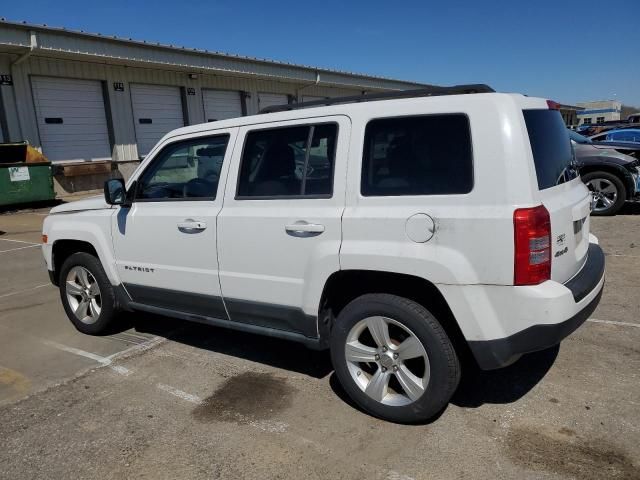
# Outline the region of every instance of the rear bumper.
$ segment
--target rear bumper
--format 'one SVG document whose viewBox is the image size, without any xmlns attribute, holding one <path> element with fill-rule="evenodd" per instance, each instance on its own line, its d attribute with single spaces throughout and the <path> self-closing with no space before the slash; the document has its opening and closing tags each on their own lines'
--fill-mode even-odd
<svg viewBox="0 0 640 480">
<path fill-rule="evenodd" d="M 545 349 L 557 344 L 577 329 L 594 311 L 600 300 L 604 284 L 605 260 L 602 250 L 596 243 L 590 243 L 587 261 L 579 273 L 565 284 L 550 281 L 534 286 L 519 287 L 497 286 L 468 286 L 443 292 L 480 368 L 488 370 L 504 367 L 514 362 L 523 354 Z M 450 299 L 451 295 L 458 298 Z"/>
<path fill-rule="evenodd" d="M 559 343 L 584 323 L 594 311 L 599 303 L 603 289 L 602 287 L 594 299 L 590 300 L 589 304 L 572 317 L 560 323 L 549 325 L 534 325 L 506 338 L 483 341 L 473 341 L 468 343 L 479 366 L 484 370 L 490 370 L 507 366 L 520 358 L 523 354 L 546 349 Z"/>
</svg>

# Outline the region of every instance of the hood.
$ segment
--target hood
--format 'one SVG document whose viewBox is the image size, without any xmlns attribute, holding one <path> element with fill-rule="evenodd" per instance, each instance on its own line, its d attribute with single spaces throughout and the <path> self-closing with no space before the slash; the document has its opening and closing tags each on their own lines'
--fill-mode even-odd
<svg viewBox="0 0 640 480">
<path fill-rule="evenodd" d="M 604 141 L 594 142 L 590 144 L 597 148 L 606 149 L 627 150 L 632 151 L 640 149 L 640 143 L 636 142 L 626 142 Z"/>
<path fill-rule="evenodd" d="M 103 195 L 92 197 L 59 205 L 51 209 L 50 214 L 55 214 L 77 212 L 91 210 L 97 210 L 110 209 L 111 205 L 107 204 Z"/>
<path fill-rule="evenodd" d="M 589 164 L 606 163 L 612 163 L 620 165 L 624 165 L 637 160 L 633 157 L 625 154 L 611 148 L 603 148 L 599 146 L 597 147 L 592 144 L 577 144 L 573 146 L 576 156 L 576 160 L 581 163 Z"/>
</svg>

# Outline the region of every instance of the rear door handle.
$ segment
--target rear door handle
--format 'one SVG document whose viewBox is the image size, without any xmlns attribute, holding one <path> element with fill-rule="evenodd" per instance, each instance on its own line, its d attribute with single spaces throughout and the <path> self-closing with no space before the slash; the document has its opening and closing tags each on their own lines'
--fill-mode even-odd
<svg viewBox="0 0 640 480">
<path fill-rule="evenodd" d="M 319 224 L 315 224 L 309 223 L 305 221 L 298 221 L 293 224 L 289 224 L 285 226 L 285 230 L 287 234 L 296 237 L 304 238 L 311 237 L 319 235 L 324 232 L 325 228 L 324 225 Z"/>
<path fill-rule="evenodd" d="M 178 230 L 184 233 L 198 233 L 204 231 L 207 227 L 206 222 L 188 219 L 183 222 L 179 222 L 177 225 Z"/>
</svg>

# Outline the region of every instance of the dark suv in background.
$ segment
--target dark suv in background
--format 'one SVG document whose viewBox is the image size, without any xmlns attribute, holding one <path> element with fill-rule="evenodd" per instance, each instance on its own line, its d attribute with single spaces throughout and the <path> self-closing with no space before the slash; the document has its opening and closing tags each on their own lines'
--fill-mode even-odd
<svg viewBox="0 0 640 480">
<path fill-rule="evenodd" d="M 592 215 L 613 215 L 619 211 L 627 200 L 640 200 L 640 161 L 636 156 L 638 152 L 633 149 L 628 149 L 623 145 L 615 146 L 610 144 L 603 145 L 593 141 L 573 131 L 568 131 L 576 155 L 576 159 L 580 166 L 580 172 L 584 182 L 592 193 L 594 198 L 594 204 Z"/>
</svg>

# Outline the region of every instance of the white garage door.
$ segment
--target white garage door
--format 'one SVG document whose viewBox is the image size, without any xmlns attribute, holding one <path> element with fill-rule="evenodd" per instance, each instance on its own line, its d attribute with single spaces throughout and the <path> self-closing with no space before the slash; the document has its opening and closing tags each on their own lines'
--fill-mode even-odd
<svg viewBox="0 0 640 480">
<path fill-rule="evenodd" d="M 75 161 L 104 160 L 112 158 L 102 88 L 100 81 L 45 77 L 32 77 L 32 86 L 38 126 L 43 153 L 50 161 Z"/>
<path fill-rule="evenodd" d="M 181 93 L 178 87 L 154 85 L 130 84 L 134 121 L 139 156 L 145 156 L 167 132 L 185 125 L 183 111 Z"/>
<path fill-rule="evenodd" d="M 229 91 L 202 89 L 205 121 L 208 122 L 242 116 L 242 105 L 239 91 Z"/>
<path fill-rule="evenodd" d="M 315 101 L 324 100 L 328 97 L 316 96 L 302 96 L 302 102 L 308 102 Z"/>
<path fill-rule="evenodd" d="M 288 98 L 286 94 L 260 93 L 259 91 L 258 95 L 259 111 L 267 107 L 277 105 L 284 105 L 288 104 Z"/>
</svg>

